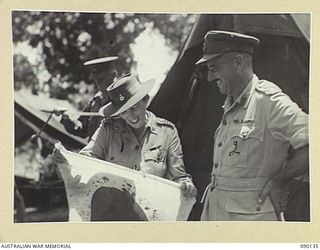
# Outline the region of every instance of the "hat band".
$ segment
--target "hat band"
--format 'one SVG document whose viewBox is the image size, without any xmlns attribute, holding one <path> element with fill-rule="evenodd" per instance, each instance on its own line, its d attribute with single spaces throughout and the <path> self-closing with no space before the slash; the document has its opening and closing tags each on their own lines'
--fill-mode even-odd
<svg viewBox="0 0 320 250">
<path fill-rule="evenodd" d="M 230 51 L 231 52 L 232 51 L 237 52 L 237 51 L 241 52 L 245 52 L 253 54 L 254 50 L 254 49 L 252 46 L 244 44 L 236 44 L 232 42 L 232 43 L 225 41 L 220 41 L 210 42 L 206 41 L 204 44 L 204 49 L 203 47 L 204 55 L 218 54 Z"/>
<path fill-rule="evenodd" d="M 120 106 L 127 102 L 128 98 L 129 99 L 139 91 L 142 85 L 137 81 L 129 87 L 128 86 L 124 86 L 117 89 L 118 90 L 114 92 L 109 94 L 111 98 L 111 102 L 116 106 Z"/>
</svg>

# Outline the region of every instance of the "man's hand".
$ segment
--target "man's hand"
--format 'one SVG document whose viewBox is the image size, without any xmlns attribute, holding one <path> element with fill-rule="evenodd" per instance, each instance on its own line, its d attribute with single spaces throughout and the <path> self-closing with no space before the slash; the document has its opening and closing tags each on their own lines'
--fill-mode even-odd
<svg viewBox="0 0 320 250">
<path fill-rule="evenodd" d="M 281 197 L 282 191 L 282 183 L 279 181 L 278 176 L 273 176 L 275 177 L 271 177 L 266 183 L 263 189 L 259 195 L 258 201 L 256 201 L 260 204 L 262 204 L 268 196 L 269 196 L 273 205 L 277 216 L 280 221 L 280 213 L 283 212 L 282 209 L 282 201 Z"/>
<path fill-rule="evenodd" d="M 292 151 L 290 159 L 286 163 L 285 167 L 279 172 L 274 175 L 268 180 L 259 196 L 258 201 L 261 204 L 266 198 L 269 195 L 273 204 L 278 217 L 280 218 L 280 214 L 284 208 L 283 202 L 285 198 L 285 191 L 284 187 L 287 183 L 289 181 L 293 178 L 300 175 L 305 173 L 309 167 L 309 146 L 307 145 Z"/>
<path fill-rule="evenodd" d="M 54 149 L 52 156 L 52 160 L 58 164 L 68 164 L 68 161 L 67 160 L 61 153 L 58 149 Z"/>
<path fill-rule="evenodd" d="M 60 110 L 54 109 L 53 112 L 56 116 L 65 115 L 63 114 L 67 111 L 65 110 Z"/>
<path fill-rule="evenodd" d="M 195 197 L 197 194 L 197 190 L 193 184 L 191 182 L 187 181 L 181 181 L 180 184 L 181 184 L 180 187 L 181 190 L 183 195 L 188 198 Z"/>
</svg>

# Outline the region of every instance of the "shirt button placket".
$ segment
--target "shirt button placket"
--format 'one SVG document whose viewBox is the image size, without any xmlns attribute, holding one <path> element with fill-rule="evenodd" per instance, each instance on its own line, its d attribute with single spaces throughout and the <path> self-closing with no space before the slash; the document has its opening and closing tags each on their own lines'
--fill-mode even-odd
<svg viewBox="0 0 320 250">
<path fill-rule="evenodd" d="M 221 167 L 222 158 L 223 151 L 222 153 L 223 140 L 227 127 L 228 122 L 225 117 L 223 117 L 222 124 L 222 126 L 217 137 L 217 141 L 218 141 L 215 154 L 216 154 L 214 161 L 214 172 L 216 175 L 220 175 L 222 170 Z"/>
<path fill-rule="evenodd" d="M 222 156 L 222 147 L 223 143 L 222 143 L 224 136 L 224 131 L 226 130 L 226 126 L 228 123 L 224 116 L 223 115 L 222 120 L 220 127 L 220 130 L 218 131 L 217 136 L 215 139 L 216 141 L 214 142 L 218 142 L 220 143 L 215 143 L 214 150 L 214 161 L 213 165 L 212 174 L 217 175 L 219 175 L 221 171 L 221 168 L 219 169 L 220 164 Z"/>
</svg>

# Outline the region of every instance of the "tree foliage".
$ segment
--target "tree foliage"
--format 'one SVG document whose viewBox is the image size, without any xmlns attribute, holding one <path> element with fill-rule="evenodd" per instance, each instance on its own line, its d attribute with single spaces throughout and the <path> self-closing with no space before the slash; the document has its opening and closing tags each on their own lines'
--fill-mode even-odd
<svg viewBox="0 0 320 250">
<path fill-rule="evenodd" d="M 130 44 L 134 42 L 135 38 L 148 27 L 158 29 L 165 36 L 168 46 L 175 50 L 179 50 L 182 46 L 191 27 L 194 21 L 194 15 L 160 14 L 104 13 L 60 12 L 12 11 L 12 25 L 13 43 L 26 42 L 33 48 L 40 48 L 41 54 L 41 59 L 36 65 L 30 66 L 26 61 L 23 65 L 18 62 L 23 59 L 18 56 L 14 56 L 15 64 L 15 81 L 22 81 L 28 74 L 28 79 L 32 79 L 34 85 L 38 84 L 30 70 L 33 66 L 33 71 L 35 75 L 44 70 L 47 70 L 51 76 L 47 83 L 51 86 L 54 78 L 62 82 L 67 82 L 73 85 L 78 85 L 81 81 L 88 82 L 88 75 L 83 69 L 83 62 L 90 59 L 103 56 L 116 55 L 121 57 L 117 65 L 121 74 L 128 72 L 135 63 L 132 52 L 130 50 Z M 29 86 L 31 81 L 26 79 L 24 85 Z"/>
</svg>

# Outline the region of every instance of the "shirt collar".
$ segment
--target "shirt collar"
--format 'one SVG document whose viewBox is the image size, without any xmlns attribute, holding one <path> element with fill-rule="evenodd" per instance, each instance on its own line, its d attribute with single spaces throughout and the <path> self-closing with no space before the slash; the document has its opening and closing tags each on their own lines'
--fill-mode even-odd
<svg viewBox="0 0 320 250">
<path fill-rule="evenodd" d="M 233 102 L 232 101 L 232 96 L 227 96 L 227 97 L 223 106 L 224 109 L 226 110 L 230 108 L 237 103 L 244 108 L 246 108 L 248 105 L 249 101 L 251 98 L 253 89 L 254 89 L 255 84 L 252 83 L 256 83 L 258 81 L 258 77 L 254 74 L 253 76 L 246 87 L 245 88 L 241 93 L 237 99 Z"/>
<path fill-rule="evenodd" d="M 157 125 L 156 127 L 157 122 L 156 117 L 152 112 L 148 111 L 146 113 L 146 129 L 150 129 L 151 132 L 157 134 Z M 118 124 L 118 130 L 120 129 L 121 132 L 127 132 L 129 130 L 129 126 L 124 120 L 120 118 L 121 124 Z"/>
</svg>

